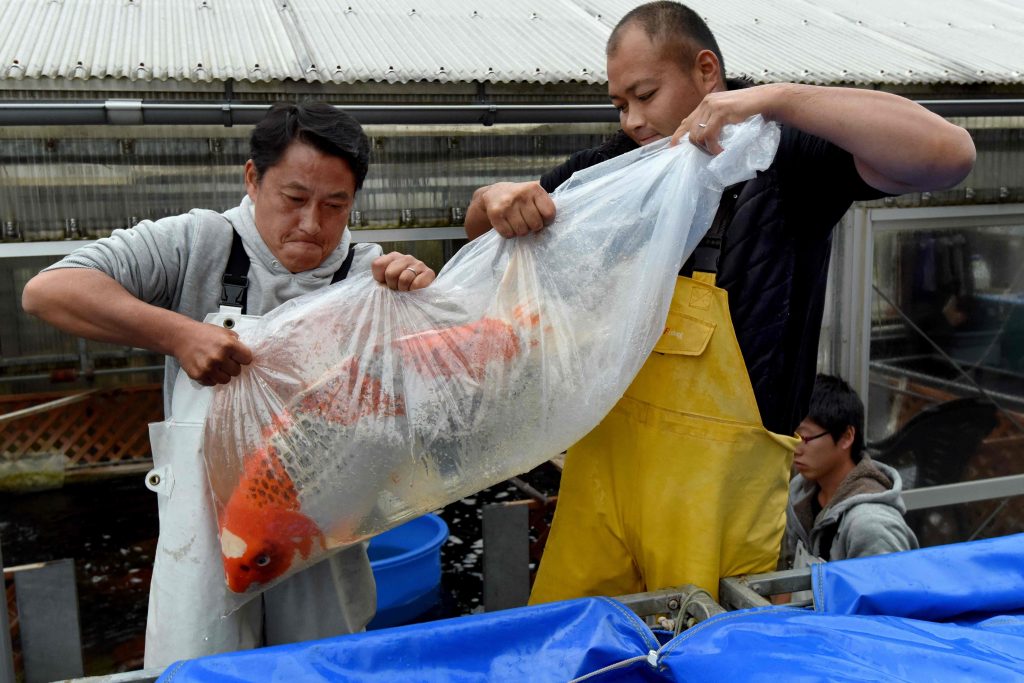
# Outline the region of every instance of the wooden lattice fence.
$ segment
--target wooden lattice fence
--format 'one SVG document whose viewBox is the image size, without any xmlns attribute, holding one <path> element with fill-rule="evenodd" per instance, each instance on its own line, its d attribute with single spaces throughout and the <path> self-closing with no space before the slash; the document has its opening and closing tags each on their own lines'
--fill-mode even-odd
<svg viewBox="0 0 1024 683">
<path fill-rule="evenodd" d="M 149 384 L 140 386 L 88 391 L 75 393 L 55 392 L 0 397 L 0 461 L 9 462 L 61 453 L 66 458 L 66 467 L 71 469 L 139 462 L 151 459 L 147 424 L 163 419 L 161 384 Z"/>
</svg>

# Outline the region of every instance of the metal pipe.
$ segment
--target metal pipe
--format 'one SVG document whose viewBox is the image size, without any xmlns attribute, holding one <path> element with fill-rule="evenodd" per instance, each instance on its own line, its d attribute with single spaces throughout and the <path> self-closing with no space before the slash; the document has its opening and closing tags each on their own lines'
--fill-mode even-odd
<svg viewBox="0 0 1024 683">
<path fill-rule="evenodd" d="M 80 379 L 89 379 L 96 376 L 122 374 L 138 372 L 163 371 L 166 367 L 160 364 L 153 366 L 145 366 L 103 369 L 93 371 L 86 376 L 73 369 L 59 370 L 49 373 L 39 373 L 28 375 L 20 375 L 0 376 L 0 383 L 41 380 L 65 382 L 76 381 Z"/>
<path fill-rule="evenodd" d="M 0 126 L 81 125 L 247 125 L 259 122 L 271 105 L 228 101 L 192 103 L 113 99 L 69 102 L 39 102 L 16 100 L 0 101 Z M 462 105 L 344 105 L 344 109 L 365 125 L 375 124 L 400 125 L 477 124 L 488 126 L 498 123 L 507 124 L 618 122 L 618 112 L 609 104 L 533 104 L 525 105 L 503 104 L 466 104 Z M 1007 116 L 1024 115 L 1024 99 L 917 100 L 921 105 L 942 116 Z"/>
<path fill-rule="evenodd" d="M 918 103 L 933 112 L 943 117 L 992 116 L 1019 116 L 1024 115 L 1024 99 L 981 99 L 959 100 L 917 100 Z"/>
<path fill-rule="evenodd" d="M 84 375 L 88 375 L 90 371 L 94 369 L 89 354 L 87 342 L 84 338 L 79 337 L 77 341 L 79 366 L 79 372 Z"/>
<path fill-rule="evenodd" d="M 974 480 L 907 490 L 902 491 L 902 495 L 907 511 L 927 509 L 1024 495 L 1024 474 L 1018 474 L 979 480 Z"/>
<path fill-rule="evenodd" d="M 254 124 L 263 118 L 271 104 L 248 104 L 228 101 L 205 103 L 178 103 L 135 100 L 97 100 L 69 102 L 0 101 L 0 125 L 10 126 L 69 125 L 222 125 L 226 126 Z M 496 124 L 618 122 L 618 112 L 609 104 L 521 105 L 468 104 L 464 105 L 348 105 L 341 107 L 365 125 L 378 124 L 398 125 L 479 124 L 486 126 Z"/>
<path fill-rule="evenodd" d="M 0 424 L 11 422 L 25 417 L 29 417 L 84 401 L 98 390 L 93 389 L 69 396 L 63 397 L 34 406 L 27 408 L 0 415 Z"/>
<path fill-rule="evenodd" d="M 544 494 L 523 480 L 518 477 L 511 477 L 508 481 L 514 485 L 518 489 L 543 506 L 547 506 L 549 502 L 549 498 Z"/>
<path fill-rule="evenodd" d="M 969 541 L 973 541 L 977 539 L 980 534 L 1006 507 L 1010 500 L 1009 498 L 1004 498 L 993 510 L 975 529 L 966 540 Z"/>
<path fill-rule="evenodd" d="M 872 370 L 891 376 L 904 377 L 915 380 L 941 388 L 958 390 L 969 395 L 979 394 L 1001 408 L 1000 402 L 1012 405 L 1018 410 L 1024 409 L 1024 400 L 1018 396 L 990 390 L 983 390 L 979 392 L 976 384 L 943 379 L 920 372 L 892 365 L 884 361 L 871 361 L 869 365 Z M 1009 418 L 1011 422 L 1015 422 L 1014 418 Z M 992 399 L 998 398 L 999 402 Z M 1023 434 L 1024 430 L 1020 430 Z"/>
<path fill-rule="evenodd" d="M 34 365 L 69 363 L 80 361 L 80 356 L 76 354 L 48 354 L 6 358 L 0 357 L 0 368 Z M 118 360 L 124 360 L 135 357 L 154 355 L 153 352 L 135 348 L 130 348 L 125 351 L 113 351 L 93 352 L 89 354 L 93 361 L 113 359 Z"/>
</svg>

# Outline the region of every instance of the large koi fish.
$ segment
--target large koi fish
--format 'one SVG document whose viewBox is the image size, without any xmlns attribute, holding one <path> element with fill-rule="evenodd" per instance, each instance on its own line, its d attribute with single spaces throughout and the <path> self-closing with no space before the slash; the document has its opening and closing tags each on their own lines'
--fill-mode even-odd
<svg viewBox="0 0 1024 683">
<path fill-rule="evenodd" d="M 243 475 L 228 501 L 221 516 L 220 540 L 227 585 L 233 592 L 246 592 L 251 585 L 268 583 L 288 570 L 297 558 L 306 559 L 316 550 L 325 550 L 325 539 L 318 525 L 302 512 L 297 491 L 292 477 L 285 468 L 273 438 L 267 444 L 245 457 Z"/>
<path fill-rule="evenodd" d="M 220 540 L 227 585 L 233 592 L 245 592 L 253 587 L 265 585 L 289 571 L 296 564 L 335 547 L 360 540 L 347 531 L 325 530 L 302 506 L 303 493 L 331 463 L 315 460 L 325 455 L 325 433 L 352 426 L 365 417 L 401 419 L 406 413 L 405 399 L 390 386 L 363 370 L 358 358 L 347 358 L 314 384 L 294 397 L 287 411 L 275 417 L 273 426 L 264 432 L 262 445 L 243 457 L 243 472 L 220 514 Z M 517 329 L 536 327 L 541 317 L 537 314 L 527 315 L 520 306 L 514 313 L 517 326 L 499 318 L 485 318 L 464 325 L 421 332 L 399 338 L 390 344 L 406 370 L 437 379 L 467 378 L 480 383 L 492 364 L 512 362 L 537 342 L 526 341 Z M 368 491 L 376 499 L 377 490 Z"/>
</svg>

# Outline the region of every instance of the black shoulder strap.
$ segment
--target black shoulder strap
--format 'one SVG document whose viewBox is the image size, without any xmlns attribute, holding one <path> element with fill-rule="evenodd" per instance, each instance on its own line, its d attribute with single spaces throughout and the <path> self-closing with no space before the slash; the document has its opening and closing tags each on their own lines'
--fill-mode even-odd
<svg viewBox="0 0 1024 683">
<path fill-rule="evenodd" d="M 241 237 L 238 232 L 233 230 L 233 237 L 231 249 L 228 260 L 222 280 L 222 289 L 220 305 L 240 307 L 242 314 L 246 314 L 247 302 L 248 273 L 250 264 L 250 259 L 244 248 Z M 355 244 L 351 244 L 345 259 L 332 277 L 331 283 L 334 284 L 343 280 L 347 277 L 354 259 Z"/>
<path fill-rule="evenodd" d="M 232 230 L 233 237 L 231 250 L 222 280 L 222 291 L 220 305 L 241 307 L 242 315 L 246 313 L 247 292 L 248 280 L 247 276 L 250 264 L 250 259 L 244 248 L 241 237 L 237 231 Z"/>
<path fill-rule="evenodd" d="M 726 230 L 734 214 L 738 198 L 746 183 L 745 181 L 725 188 L 718 209 L 709 230 L 680 270 L 679 275 L 690 276 L 695 271 L 711 273 L 717 273 L 719 260 Z"/>
<path fill-rule="evenodd" d="M 347 256 L 337 271 L 333 275 L 331 283 L 334 284 L 343 280 L 347 277 L 354 259 L 355 244 L 351 244 Z"/>
</svg>

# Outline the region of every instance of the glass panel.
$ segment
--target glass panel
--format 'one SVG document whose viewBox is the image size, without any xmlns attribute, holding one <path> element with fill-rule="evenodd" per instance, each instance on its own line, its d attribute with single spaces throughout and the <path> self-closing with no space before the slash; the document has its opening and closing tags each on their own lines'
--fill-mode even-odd
<svg viewBox="0 0 1024 683">
<path fill-rule="evenodd" d="M 162 355 L 124 346 L 81 339 L 65 333 L 24 312 L 20 305 L 23 289 L 28 280 L 41 270 L 56 261 L 56 257 L 41 257 L 0 259 L 0 314 L 4 320 L 0 328 L 0 396 L 55 391 L 68 391 L 158 382 L 162 380 L 164 359 Z"/>
<path fill-rule="evenodd" d="M 921 546 L 926 547 L 1003 536 L 1020 532 L 1024 527 L 1024 497 L 1017 496 L 1009 499 L 982 501 L 908 512 L 905 516 L 907 523 L 915 533 Z"/>
<path fill-rule="evenodd" d="M 196 207 L 224 210 L 237 206 L 244 193 L 243 168 L 249 153 L 247 136 L 250 128 L 179 127 L 150 129 L 82 126 L 53 129 L 27 128 L 0 132 L 0 240 L 25 241 L 95 238 L 144 220 L 184 213 Z M 363 189 L 359 192 L 352 217 L 352 228 L 460 226 L 475 188 L 498 181 L 535 180 L 577 150 L 599 145 L 615 127 L 604 126 L 542 127 L 504 126 L 495 131 L 481 127 L 468 132 L 453 128 L 453 135 L 405 135 L 399 127 L 378 127 L 389 134 L 371 136 L 370 168 Z"/>
<path fill-rule="evenodd" d="M 224 210 L 237 206 L 244 193 L 242 171 L 248 155 L 248 125 L 229 128 L 210 126 L 150 127 L 78 126 L 0 130 L 0 240 L 9 242 L 99 238 L 140 221 L 184 213 L 195 207 Z M 580 149 L 598 145 L 616 126 L 602 125 L 419 128 L 374 126 L 370 170 L 350 217 L 351 227 L 362 230 L 461 225 L 475 188 L 501 180 L 533 180 Z M 25 314 L 18 304 L 26 281 L 58 258 L 5 259 L 0 268 L 0 380 L 0 395 L 109 384 L 160 381 L 161 371 L 136 372 L 134 368 L 162 365 L 162 357 L 111 345 L 77 340 Z M 412 253 L 438 272 L 466 240 L 450 239 L 383 244 L 385 249 Z"/>
<path fill-rule="evenodd" d="M 905 489 L 1024 473 L 1024 223 L 992 227 L 965 227 L 945 230 L 875 231 L 874 286 L 870 356 L 870 387 L 866 433 L 877 458 L 897 466 L 903 472 Z M 1003 533 L 1024 529 L 1019 523 Z"/>
</svg>

